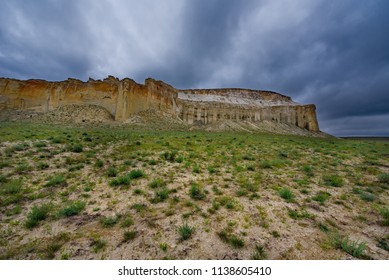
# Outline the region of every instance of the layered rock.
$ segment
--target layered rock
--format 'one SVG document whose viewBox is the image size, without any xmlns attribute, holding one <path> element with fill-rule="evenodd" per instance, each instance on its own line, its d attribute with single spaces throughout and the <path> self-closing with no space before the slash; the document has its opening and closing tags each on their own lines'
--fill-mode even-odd
<svg viewBox="0 0 389 280">
<path fill-rule="evenodd" d="M 169 115 L 173 118 L 179 118 L 186 123 L 196 125 L 206 125 L 216 123 L 225 120 L 258 122 L 269 121 L 286 124 L 315 132 L 319 131 L 315 110 L 315 105 L 300 105 L 296 103 L 289 97 L 274 92 L 232 88 L 228 89 L 213 89 L 179 90 L 161 81 L 157 81 L 150 78 L 146 80 L 144 85 L 127 78 L 121 80 L 111 76 L 101 81 L 90 79 L 86 82 L 74 79 L 58 82 L 50 82 L 42 80 L 20 80 L 0 78 L 0 110 L 9 109 L 27 110 L 39 112 L 48 112 L 69 105 L 89 105 L 100 106 L 109 112 L 115 121 L 125 121 L 131 116 L 140 112 L 151 109 Z"/>
</svg>

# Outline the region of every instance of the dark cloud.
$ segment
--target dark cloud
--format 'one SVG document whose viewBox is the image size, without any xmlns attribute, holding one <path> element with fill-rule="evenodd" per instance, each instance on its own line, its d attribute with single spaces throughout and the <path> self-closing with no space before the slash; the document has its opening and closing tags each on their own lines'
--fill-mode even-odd
<svg viewBox="0 0 389 280">
<path fill-rule="evenodd" d="M 227 1 L 223 0 L 193 1 L 168 0 L 164 1 L 74 1 L 45 0 L 33 1 L 0 1 L 0 76 L 19 78 L 39 78 L 51 80 L 61 80 L 72 77 L 85 80 L 89 77 L 102 78 L 110 74 L 123 78 L 127 76 L 141 82 L 149 76 L 163 80 L 179 88 L 210 87 L 239 87 L 274 90 L 293 97 L 298 102 L 316 104 L 320 123 L 323 130 L 338 135 L 389 135 L 389 37 L 389 18 L 387 14 L 389 2 L 384 0 L 368 1 L 326 1 L 322 0 L 274 1 Z"/>
</svg>

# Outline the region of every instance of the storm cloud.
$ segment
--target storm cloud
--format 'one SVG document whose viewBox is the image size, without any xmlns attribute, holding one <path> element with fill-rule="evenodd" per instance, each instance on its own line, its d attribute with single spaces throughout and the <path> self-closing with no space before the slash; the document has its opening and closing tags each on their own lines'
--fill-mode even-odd
<svg viewBox="0 0 389 280">
<path fill-rule="evenodd" d="M 368 1 L 281 0 L 273 1 L 229 1 L 223 0 L 189 1 L 172 0 L 158 1 L 94 1 L 90 0 L 74 1 L 47 0 L 27 1 L 0 1 L 0 76 L 24 79 L 36 78 L 51 80 L 64 80 L 70 77 L 86 80 L 90 77 L 100 80 L 110 74 L 120 78 L 129 77 L 141 82 L 148 77 L 162 80 L 178 88 L 236 87 L 273 90 L 290 96 L 298 102 L 316 104 L 321 129 L 334 135 L 389 135 L 389 16 L 389 1 L 382 0 Z"/>
</svg>

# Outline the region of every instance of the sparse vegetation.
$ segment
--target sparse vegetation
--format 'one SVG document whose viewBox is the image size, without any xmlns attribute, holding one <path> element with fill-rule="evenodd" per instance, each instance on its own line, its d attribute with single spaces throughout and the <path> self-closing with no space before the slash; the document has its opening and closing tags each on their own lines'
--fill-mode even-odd
<svg viewBox="0 0 389 280">
<path fill-rule="evenodd" d="M 182 241 L 186 240 L 190 238 L 194 232 L 194 227 L 192 227 L 185 223 L 177 228 L 177 231 L 180 237 L 181 242 Z"/>
<path fill-rule="evenodd" d="M 62 175 L 55 175 L 49 179 L 45 185 L 45 187 L 64 186 L 66 186 L 66 180 L 64 176 Z"/>
<path fill-rule="evenodd" d="M 125 231 L 123 236 L 124 238 L 124 242 L 126 242 L 130 241 L 134 239 L 138 236 L 138 232 L 136 231 Z"/>
<path fill-rule="evenodd" d="M 0 259 L 32 259 L 111 258 L 119 256 L 143 256 L 148 259 L 172 259 L 235 256 L 257 259 L 286 259 L 309 256 L 314 253 L 317 258 L 349 258 L 376 259 L 389 258 L 389 237 L 384 233 L 389 225 L 388 142 L 325 139 L 258 133 L 217 132 L 156 130 L 131 125 L 115 128 L 102 125 L 85 127 L 38 124 L 4 123 L 0 126 L 0 248 Z M 186 250 L 197 247 L 205 238 L 214 244 L 214 251 Z M 368 235 L 361 232 L 371 226 L 375 227 L 374 234 Z M 60 237 L 57 232 L 68 232 L 68 236 Z M 298 242 L 301 236 L 307 236 L 303 243 Z M 142 250 L 145 244 L 151 250 Z M 183 219 L 183 224 L 174 225 Z M 78 144 L 82 149 L 74 149 Z"/>
<path fill-rule="evenodd" d="M 324 184 L 330 186 L 336 187 L 340 187 L 343 186 L 344 182 L 343 178 L 337 175 L 324 175 L 323 178 Z"/>
<path fill-rule="evenodd" d="M 59 216 L 66 217 L 73 216 L 79 214 L 85 207 L 86 203 L 83 201 L 72 201 L 74 202 L 70 202 L 65 208 L 61 209 L 58 213 Z"/>
<path fill-rule="evenodd" d="M 290 189 L 286 188 L 282 188 L 279 192 L 279 194 L 284 200 L 288 202 L 292 202 L 294 199 L 294 195 Z"/>
<path fill-rule="evenodd" d="M 203 189 L 197 183 L 193 183 L 191 184 L 190 193 L 190 197 L 195 200 L 201 200 L 205 198 L 205 194 Z"/>
<path fill-rule="evenodd" d="M 27 228 L 31 229 L 32 228 L 36 227 L 39 223 L 47 218 L 52 207 L 52 206 L 48 204 L 44 204 L 40 206 L 34 206 L 31 210 L 27 215 L 27 219 L 25 224 Z"/>
</svg>

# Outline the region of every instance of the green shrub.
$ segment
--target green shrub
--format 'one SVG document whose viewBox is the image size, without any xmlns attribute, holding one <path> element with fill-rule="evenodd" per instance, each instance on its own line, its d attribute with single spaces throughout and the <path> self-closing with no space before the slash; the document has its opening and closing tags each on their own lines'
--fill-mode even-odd
<svg viewBox="0 0 389 280">
<path fill-rule="evenodd" d="M 14 179 L 3 184 L 3 185 L 0 190 L 1 190 L 1 193 L 6 194 L 12 195 L 17 194 L 21 191 L 22 187 L 22 180 L 18 179 Z"/>
<path fill-rule="evenodd" d="M 344 182 L 343 178 L 337 175 L 324 175 L 323 178 L 324 184 L 330 186 L 336 187 L 340 187 L 343 186 Z"/>
<path fill-rule="evenodd" d="M 134 224 L 134 223 L 133 219 L 131 215 L 127 216 L 123 221 L 122 220 L 121 227 L 129 227 Z"/>
<path fill-rule="evenodd" d="M 124 239 L 123 241 L 126 242 L 130 241 L 134 239 L 138 236 L 138 232 L 136 231 L 125 231 L 123 235 Z"/>
<path fill-rule="evenodd" d="M 16 144 L 12 146 L 11 147 L 12 151 L 22 151 L 28 148 L 30 146 L 26 143 L 18 143 L 20 144 Z"/>
<path fill-rule="evenodd" d="M 153 199 L 152 200 L 153 203 L 157 203 L 162 202 L 168 198 L 169 196 L 170 190 L 165 187 L 164 187 L 155 191 L 155 195 Z"/>
<path fill-rule="evenodd" d="M 136 210 L 138 212 L 142 212 L 147 209 L 147 205 L 140 203 L 135 203 L 137 204 L 133 204 L 131 207 L 131 208 Z"/>
<path fill-rule="evenodd" d="M 166 161 L 173 162 L 174 162 L 177 154 L 177 151 L 173 150 L 174 151 L 166 151 L 162 153 L 162 158 L 166 160 Z"/>
<path fill-rule="evenodd" d="M 135 170 L 131 170 L 130 174 L 129 172 L 129 176 L 131 179 L 135 179 L 140 178 L 145 176 L 145 174 L 142 170 L 136 169 Z"/>
<path fill-rule="evenodd" d="M 17 167 L 15 169 L 16 172 L 20 174 L 23 173 L 28 173 L 26 172 L 31 171 L 32 167 L 30 166 L 26 163 L 24 163 L 17 165 Z"/>
<path fill-rule="evenodd" d="M 100 221 L 100 223 L 101 223 L 103 227 L 112 227 L 117 224 L 117 223 L 119 219 L 117 216 L 112 216 L 114 217 L 102 217 Z"/>
<path fill-rule="evenodd" d="M 101 239 L 94 239 L 91 244 L 92 248 L 94 253 L 96 253 L 102 250 L 106 247 L 107 243 L 105 240 Z"/>
<path fill-rule="evenodd" d="M 293 219 L 297 220 L 307 218 L 311 218 L 311 214 L 310 214 L 305 210 L 297 211 L 299 210 L 289 210 L 288 213 L 289 216 Z"/>
<path fill-rule="evenodd" d="M 381 215 L 383 219 L 383 225 L 388 226 L 389 226 L 389 207 L 385 208 L 382 208 L 380 211 Z"/>
<path fill-rule="evenodd" d="M 181 242 L 182 241 L 186 240 L 190 238 L 194 232 L 194 227 L 192 227 L 187 224 L 182 224 L 184 225 L 179 226 L 177 230 L 178 233 L 180 237 Z"/>
<path fill-rule="evenodd" d="M 378 178 L 379 182 L 384 183 L 389 183 L 389 173 L 384 173 L 379 175 L 378 174 Z"/>
<path fill-rule="evenodd" d="M 374 194 L 368 192 L 362 191 L 359 194 L 359 195 L 362 200 L 370 202 L 375 200 L 375 198 Z"/>
<path fill-rule="evenodd" d="M 259 186 L 258 185 L 251 182 L 247 180 L 244 181 L 240 183 L 241 188 L 242 188 L 248 191 L 253 192 L 257 192 L 259 190 Z"/>
<path fill-rule="evenodd" d="M 27 215 L 27 220 L 25 224 L 26 227 L 28 228 L 32 228 L 36 227 L 39 223 L 41 221 L 45 220 L 48 216 L 51 209 L 51 205 L 47 204 L 44 204 L 40 206 L 34 206 L 31 210 Z"/>
<path fill-rule="evenodd" d="M 70 151 L 75 153 L 79 153 L 83 152 L 83 146 L 80 144 L 75 144 L 71 146 L 69 150 Z"/>
<path fill-rule="evenodd" d="M 192 169 L 193 173 L 198 173 L 196 174 L 200 173 L 200 166 L 196 164 L 197 165 L 193 166 L 193 171 Z"/>
<path fill-rule="evenodd" d="M 328 199 L 331 195 L 331 194 L 327 192 L 319 191 L 312 199 L 315 201 L 319 202 L 320 204 L 324 204 L 327 199 L 328 201 Z"/>
<path fill-rule="evenodd" d="M 9 167 L 10 166 L 10 162 L 8 161 L 1 161 L 0 164 L 0 169 L 2 169 L 6 167 Z"/>
<path fill-rule="evenodd" d="M 99 168 L 103 167 L 104 163 L 101 159 L 98 159 L 95 164 L 96 165 L 94 166 Z"/>
<path fill-rule="evenodd" d="M 7 182 L 8 180 L 7 176 L 3 174 L 0 174 L 0 184 L 3 183 Z"/>
<path fill-rule="evenodd" d="M 82 201 L 74 201 L 70 203 L 69 204 L 69 205 L 59 211 L 58 214 L 59 216 L 63 216 L 67 217 L 76 215 L 80 213 L 85 207 L 86 203 Z"/>
<path fill-rule="evenodd" d="M 129 174 L 123 176 L 121 176 L 116 179 L 115 179 L 110 182 L 110 186 L 129 186 L 131 183 L 131 178 Z"/>
<path fill-rule="evenodd" d="M 349 240 L 347 236 L 346 238 L 343 239 L 341 243 L 341 247 L 344 251 L 357 258 L 360 258 L 363 254 L 366 248 L 366 242 L 352 241 Z"/>
<path fill-rule="evenodd" d="M 271 163 L 269 161 L 265 160 L 266 161 L 261 161 L 259 165 L 260 165 L 261 168 L 266 169 L 271 169 L 272 167 Z"/>
<path fill-rule="evenodd" d="M 149 183 L 149 187 L 153 189 L 158 188 L 160 188 L 166 186 L 166 182 L 161 178 L 155 178 L 154 180 Z"/>
<path fill-rule="evenodd" d="M 197 200 L 203 200 L 201 199 L 205 198 L 205 194 L 203 190 L 198 184 L 194 183 L 192 183 L 191 186 L 190 191 L 189 193 L 191 198 Z"/>
<path fill-rule="evenodd" d="M 109 167 L 107 170 L 107 176 L 110 177 L 116 177 L 118 173 L 115 167 Z"/>
<path fill-rule="evenodd" d="M 253 260 L 264 260 L 268 257 L 267 256 L 264 246 L 263 246 L 259 244 L 257 244 L 255 249 L 254 253 L 251 258 Z"/>
<path fill-rule="evenodd" d="M 308 177 L 313 177 L 314 175 L 312 167 L 307 165 L 304 165 L 303 168 L 304 171 Z"/>
<path fill-rule="evenodd" d="M 60 186 L 66 186 L 66 180 L 64 176 L 62 175 L 55 175 L 54 177 L 50 178 L 48 182 L 44 185 L 45 187 Z"/>
<path fill-rule="evenodd" d="M 162 251 L 166 252 L 168 248 L 168 247 L 167 243 L 161 243 L 160 246 L 159 246 Z"/>
<path fill-rule="evenodd" d="M 226 243 L 229 243 L 232 247 L 237 248 L 241 248 L 245 246 L 244 240 L 235 235 L 230 232 L 230 229 L 225 229 L 221 231 L 217 233 L 217 234 L 222 241 Z"/>
<path fill-rule="evenodd" d="M 229 243 L 230 243 L 232 247 L 236 248 L 240 248 L 244 247 L 245 244 L 243 239 L 240 238 L 233 234 L 232 234 L 229 239 Z"/>
<path fill-rule="evenodd" d="M 47 146 L 45 142 L 39 141 L 40 142 L 35 142 L 33 145 L 33 146 L 38 148 L 42 148 Z"/>
<path fill-rule="evenodd" d="M 288 202 L 292 202 L 294 199 L 294 195 L 290 189 L 286 188 L 281 188 L 283 189 L 279 190 L 279 194 L 284 200 Z"/>
<path fill-rule="evenodd" d="M 39 162 L 37 166 L 37 169 L 40 170 L 44 170 L 49 168 L 49 164 L 48 164 L 45 162 Z"/>
</svg>

